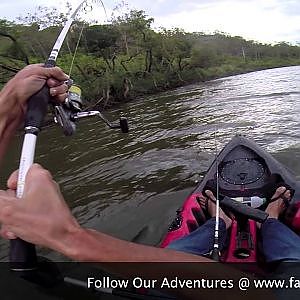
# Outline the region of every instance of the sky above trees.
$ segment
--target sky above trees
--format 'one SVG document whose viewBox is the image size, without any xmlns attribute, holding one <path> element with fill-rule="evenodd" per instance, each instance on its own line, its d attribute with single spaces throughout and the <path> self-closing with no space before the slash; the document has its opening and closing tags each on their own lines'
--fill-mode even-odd
<svg viewBox="0 0 300 300">
<path fill-rule="evenodd" d="M 130 9 L 143 9 L 147 14 L 155 19 L 154 27 L 158 28 L 162 26 L 167 28 L 178 27 L 190 32 L 208 32 L 221 31 L 233 35 L 238 35 L 245 38 L 261 42 L 271 43 L 275 42 L 286 41 L 293 44 L 300 43 L 300 0 L 188 0 L 127 0 L 127 6 L 122 6 L 120 13 Z M 51 2 L 51 6 L 55 6 L 63 10 L 65 6 L 65 1 L 59 0 L 53 0 L 50 2 L 47 0 L 1 0 L 0 5 L 0 18 L 6 18 L 12 20 L 21 15 L 34 12 L 38 5 L 48 6 Z M 94 8 L 93 12 L 88 14 L 90 19 L 97 19 L 101 24 L 106 19 L 102 9 L 99 7 L 98 9 Z M 107 11 L 108 16 L 110 16 L 115 6 L 123 1 L 103 0 Z M 70 2 L 74 8 L 81 0 L 70 0 Z"/>
</svg>

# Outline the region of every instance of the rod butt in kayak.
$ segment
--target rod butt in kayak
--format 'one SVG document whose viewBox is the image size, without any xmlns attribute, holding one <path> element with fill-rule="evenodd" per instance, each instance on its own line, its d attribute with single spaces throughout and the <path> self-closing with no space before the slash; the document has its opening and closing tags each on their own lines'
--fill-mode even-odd
<svg viewBox="0 0 300 300">
<path fill-rule="evenodd" d="M 10 251 L 9 255 L 10 261 L 10 269 L 13 271 L 26 271 L 35 270 L 37 267 L 37 259 L 35 246 L 32 244 L 18 238 L 16 239 L 11 241 L 10 244 Z"/>
</svg>

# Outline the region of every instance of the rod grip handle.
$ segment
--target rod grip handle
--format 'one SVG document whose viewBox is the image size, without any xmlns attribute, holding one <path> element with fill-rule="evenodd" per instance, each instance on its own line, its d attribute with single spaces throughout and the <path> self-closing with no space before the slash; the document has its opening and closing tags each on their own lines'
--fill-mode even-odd
<svg viewBox="0 0 300 300">
<path fill-rule="evenodd" d="M 33 270 L 37 268 L 37 259 L 36 250 L 34 245 L 18 238 L 17 239 L 11 240 L 10 243 L 10 251 L 9 255 L 10 263 L 10 269 L 14 271 L 20 271 Z"/>
<path fill-rule="evenodd" d="M 27 112 L 25 120 L 25 128 L 30 126 L 33 127 L 40 129 L 42 125 L 44 119 L 47 113 L 48 108 L 48 104 L 50 100 L 50 92 L 49 88 L 46 83 L 40 91 L 39 91 L 32 96 L 31 97 L 28 102 Z"/>
<path fill-rule="evenodd" d="M 46 82 L 45 85 L 37 92 L 33 95 L 32 95 L 28 101 L 27 112 L 25 120 L 25 128 L 30 126 L 36 128 L 41 129 L 42 124 L 45 117 L 47 113 L 48 106 L 48 102 L 49 104 L 51 98 L 50 94 L 50 90 Z M 44 65 L 45 68 L 50 68 L 55 66 L 55 61 L 53 60 L 48 59 Z"/>
</svg>

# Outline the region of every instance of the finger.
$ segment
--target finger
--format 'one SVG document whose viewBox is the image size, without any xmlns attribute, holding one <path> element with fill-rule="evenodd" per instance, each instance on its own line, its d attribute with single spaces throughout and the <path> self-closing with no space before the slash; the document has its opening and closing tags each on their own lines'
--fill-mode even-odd
<svg viewBox="0 0 300 300">
<path fill-rule="evenodd" d="M 64 103 L 66 98 L 68 97 L 68 93 L 63 93 L 65 94 L 61 94 L 55 97 L 55 99 L 57 102 Z"/>
<path fill-rule="evenodd" d="M 2 227 L 0 231 L 0 235 L 5 239 L 10 239 L 8 240 L 16 239 L 17 237 L 14 233 L 9 230 L 8 229 L 5 225 L 3 226 Z"/>
<path fill-rule="evenodd" d="M 7 191 L 1 190 L 0 191 L 0 198 L 3 198 L 7 196 Z"/>
<path fill-rule="evenodd" d="M 59 96 L 60 94 L 64 94 L 67 93 L 68 89 L 68 86 L 65 84 L 61 84 L 52 88 L 50 88 L 50 94 L 52 97 Z"/>
<path fill-rule="evenodd" d="M 5 224 L 7 224 L 6 225 L 11 223 L 14 217 L 16 210 L 17 200 L 18 202 L 20 201 L 15 198 L 1 196 L 0 199 L 0 223 Z"/>
<path fill-rule="evenodd" d="M 25 184 L 27 179 L 38 179 L 40 177 L 46 177 L 52 180 L 52 176 L 50 172 L 41 166 L 40 164 L 34 163 L 29 169 L 27 174 L 26 175 Z"/>
<path fill-rule="evenodd" d="M 9 189 L 5 191 L 4 190 L 0 190 L 0 197 L 4 198 L 11 197 L 15 197 L 16 195 L 16 191 L 14 190 Z"/>
<path fill-rule="evenodd" d="M 59 81 L 54 78 L 50 78 L 47 80 L 47 84 L 50 88 L 58 86 L 62 84 L 64 82 Z"/>
<path fill-rule="evenodd" d="M 6 192 L 9 197 L 16 197 L 16 190 L 12 189 L 8 189 Z"/>
<path fill-rule="evenodd" d="M 47 78 L 54 78 L 59 81 L 64 81 L 68 79 L 70 77 L 62 71 L 59 67 L 54 67 L 52 68 L 44 68 L 44 73 Z"/>
<path fill-rule="evenodd" d="M 7 187 L 12 190 L 16 190 L 17 188 L 18 174 L 18 170 L 17 170 L 13 172 L 10 176 L 7 182 Z"/>
<path fill-rule="evenodd" d="M 27 193 L 28 193 L 33 190 L 40 189 L 48 182 L 52 182 L 52 176 L 50 172 L 42 167 L 41 165 L 37 164 L 33 164 L 29 169 L 25 179 L 25 185 L 23 197 L 25 197 Z"/>
</svg>

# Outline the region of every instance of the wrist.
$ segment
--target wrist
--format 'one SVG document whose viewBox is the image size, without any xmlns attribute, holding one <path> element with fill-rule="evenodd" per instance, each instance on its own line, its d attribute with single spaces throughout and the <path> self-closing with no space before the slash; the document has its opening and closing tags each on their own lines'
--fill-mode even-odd
<svg viewBox="0 0 300 300">
<path fill-rule="evenodd" d="M 8 123 L 8 115 L 6 111 L 6 109 L 1 109 L 1 107 L 4 108 L 5 106 L 5 97 L 0 91 L 0 143 L 1 141 Z"/>
<path fill-rule="evenodd" d="M 113 246 L 112 240 L 116 240 L 114 238 L 98 232 L 92 229 L 88 229 L 77 226 L 79 227 L 69 234 L 69 235 L 65 240 L 65 246 L 61 249 L 53 249 L 57 250 L 66 256 L 76 261 L 81 262 L 100 262 L 113 261 L 113 249 L 115 250 Z"/>
<path fill-rule="evenodd" d="M 20 105 L 19 106 L 16 90 L 11 82 L 8 82 L 0 92 L 0 142 L 4 136 L 9 136 L 13 135 L 26 109 Z"/>
<path fill-rule="evenodd" d="M 74 260 L 79 261 L 84 261 L 84 258 L 82 254 L 84 253 L 84 241 L 86 238 L 87 233 L 86 229 L 83 228 L 79 226 L 76 226 L 67 232 L 65 238 L 61 239 L 62 243 L 62 244 L 58 245 L 57 249 L 53 249 Z"/>
<path fill-rule="evenodd" d="M 8 81 L 1 91 L 0 92 L 0 104 L 1 104 L 0 108 L 0 112 L 4 111 L 8 112 L 16 105 L 18 101 L 16 92 L 16 88 L 13 84 L 12 81 Z"/>
</svg>

